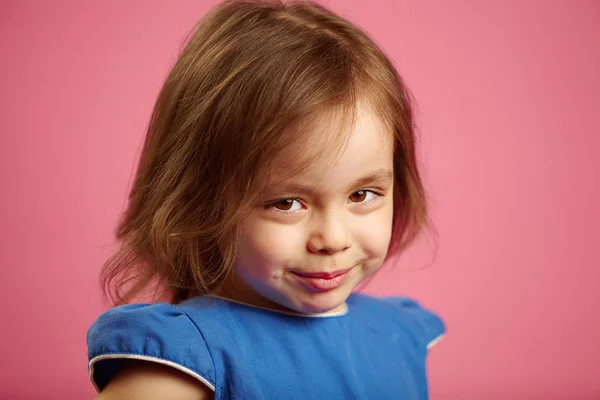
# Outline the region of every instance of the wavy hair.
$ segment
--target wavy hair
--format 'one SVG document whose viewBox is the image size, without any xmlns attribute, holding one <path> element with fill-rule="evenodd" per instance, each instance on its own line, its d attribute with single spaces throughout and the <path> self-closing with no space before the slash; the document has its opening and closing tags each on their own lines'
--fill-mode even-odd
<svg viewBox="0 0 600 400">
<path fill-rule="evenodd" d="M 269 164 L 286 145 L 302 146 L 306 141 L 301 128 L 290 135 L 287 128 L 309 123 L 324 112 L 340 109 L 340 115 L 351 123 L 358 100 L 366 102 L 394 135 L 394 200 L 393 233 L 388 256 L 404 249 L 426 224 L 427 210 L 424 192 L 416 161 L 413 113 L 409 92 L 393 65 L 378 45 L 360 28 L 314 2 L 286 2 L 275 0 L 224 1 L 213 8 L 195 27 L 164 83 L 155 105 L 126 209 L 115 234 L 120 247 L 105 263 L 101 272 L 102 291 L 115 304 L 128 303 L 154 282 L 160 294 L 175 304 L 191 296 L 213 292 L 230 272 L 235 258 L 238 226 L 249 211 L 248 206 L 260 191 Z"/>
</svg>

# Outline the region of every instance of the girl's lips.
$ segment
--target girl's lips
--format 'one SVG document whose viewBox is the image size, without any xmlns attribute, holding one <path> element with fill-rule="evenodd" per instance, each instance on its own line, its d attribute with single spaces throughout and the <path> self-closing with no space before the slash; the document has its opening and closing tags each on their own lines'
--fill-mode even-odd
<svg viewBox="0 0 600 400">
<path fill-rule="evenodd" d="M 348 269 L 339 270 L 331 272 L 313 272 L 315 273 L 305 272 L 293 271 L 293 273 L 301 277 L 309 278 L 328 279 L 332 279 L 338 276 L 346 273 L 350 271 L 352 268 L 346 268 Z"/>
<path fill-rule="evenodd" d="M 334 289 L 340 286 L 345 280 L 352 268 L 349 269 L 341 270 L 328 273 L 323 272 L 315 273 L 306 273 L 292 272 L 304 283 L 310 287 L 319 291 L 326 291 Z"/>
</svg>

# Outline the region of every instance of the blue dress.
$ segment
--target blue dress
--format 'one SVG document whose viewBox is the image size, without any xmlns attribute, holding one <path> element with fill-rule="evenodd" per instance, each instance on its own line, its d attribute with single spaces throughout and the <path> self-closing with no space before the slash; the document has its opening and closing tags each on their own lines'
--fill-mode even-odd
<svg viewBox="0 0 600 400">
<path fill-rule="evenodd" d="M 354 293 L 347 300 L 348 310 L 344 313 L 317 317 L 277 312 L 214 297 L 196 297 L 176 305 L 167 303 L 127 305 L 116 307 L 100 315 L 87 333 L 90 379 L 98 391 L 102 390 L 118 371 L 125 359 L 136 359 L 156 362 L 176 368 L 194 377 L 214 391 L 215 399 L 427 399 L 426 355 L 429 347 L 445 333 L 445 327 L 441 319 L 412 300 L 401 297 L 380 298 Z"/>
</svg>

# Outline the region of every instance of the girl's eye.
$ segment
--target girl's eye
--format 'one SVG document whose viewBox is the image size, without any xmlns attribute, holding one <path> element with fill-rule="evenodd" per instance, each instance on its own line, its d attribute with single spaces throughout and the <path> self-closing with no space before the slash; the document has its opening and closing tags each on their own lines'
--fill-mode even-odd
<svg viewBox="0 0 600 400">
<path fill-rule="evenodd" d="M 297 199 L 293 198 L 285 198 L 266 205 L 264 209 L 273 209 L 276 211 L 284 213 L 290 213 L 295 212 L 300 210 L 304 207 L 302 203 Z M 367 203 L 372 201 L 381 196 L 381 194 L 376 192 L 373 190 L 365 190 L 367 189 L 357 191 L 351 194 L 349 198 L 350 202 L 355 203 Z"/>
<path fill-rule="evenodd" d="M 355 203 L 359 203 L 373 200 L 375 196 L 379 195 L 370 190 L 360 190 L 355 192 L 350 196 L 350 201 Z"/>
<path fill-rule="evenodd" d="M 289 212 L 297 211 L 298 210 L 302 208 L 302 205 L 298 200 L 294 199 L 282 199 L 270 205 L 280 211 Z"/>
</svg>

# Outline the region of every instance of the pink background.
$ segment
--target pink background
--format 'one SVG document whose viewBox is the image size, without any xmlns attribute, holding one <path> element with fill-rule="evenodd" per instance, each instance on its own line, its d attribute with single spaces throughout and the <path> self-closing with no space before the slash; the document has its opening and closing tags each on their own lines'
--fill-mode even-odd
<svg viewBox="0 0 600 400">
<path fill-rule="evenodd" d="M 433 237 L 418 244 L 394 269 L 384 269 L 367 290 L 380 294 L 401 293 L 416 297 L 445 316 L 450 335 L 433 349 L 429 358 L 432 399 L 600 399 L 600 259 L 598 254 L 600 231 L 600 122 L 600 2 L 592 0 L 564 1 L 393 1 L 330 0 L 323 2 L 367 28 L 393 58 L 417 98 L 425 179 L 431 193 L 432 216 L 437 230 L 437 247 L 433 249 Z M 0 282 L 0 399 L 90 399 L 94 393 L 87 377 L 85 331 L 103 308 L 96 275 L 113 246 L 112 237 L 153 102 L 186 32 L 213 1 L 38 1 L 0 0 L 0 264 L 3 273 Z"/>
</svg>

